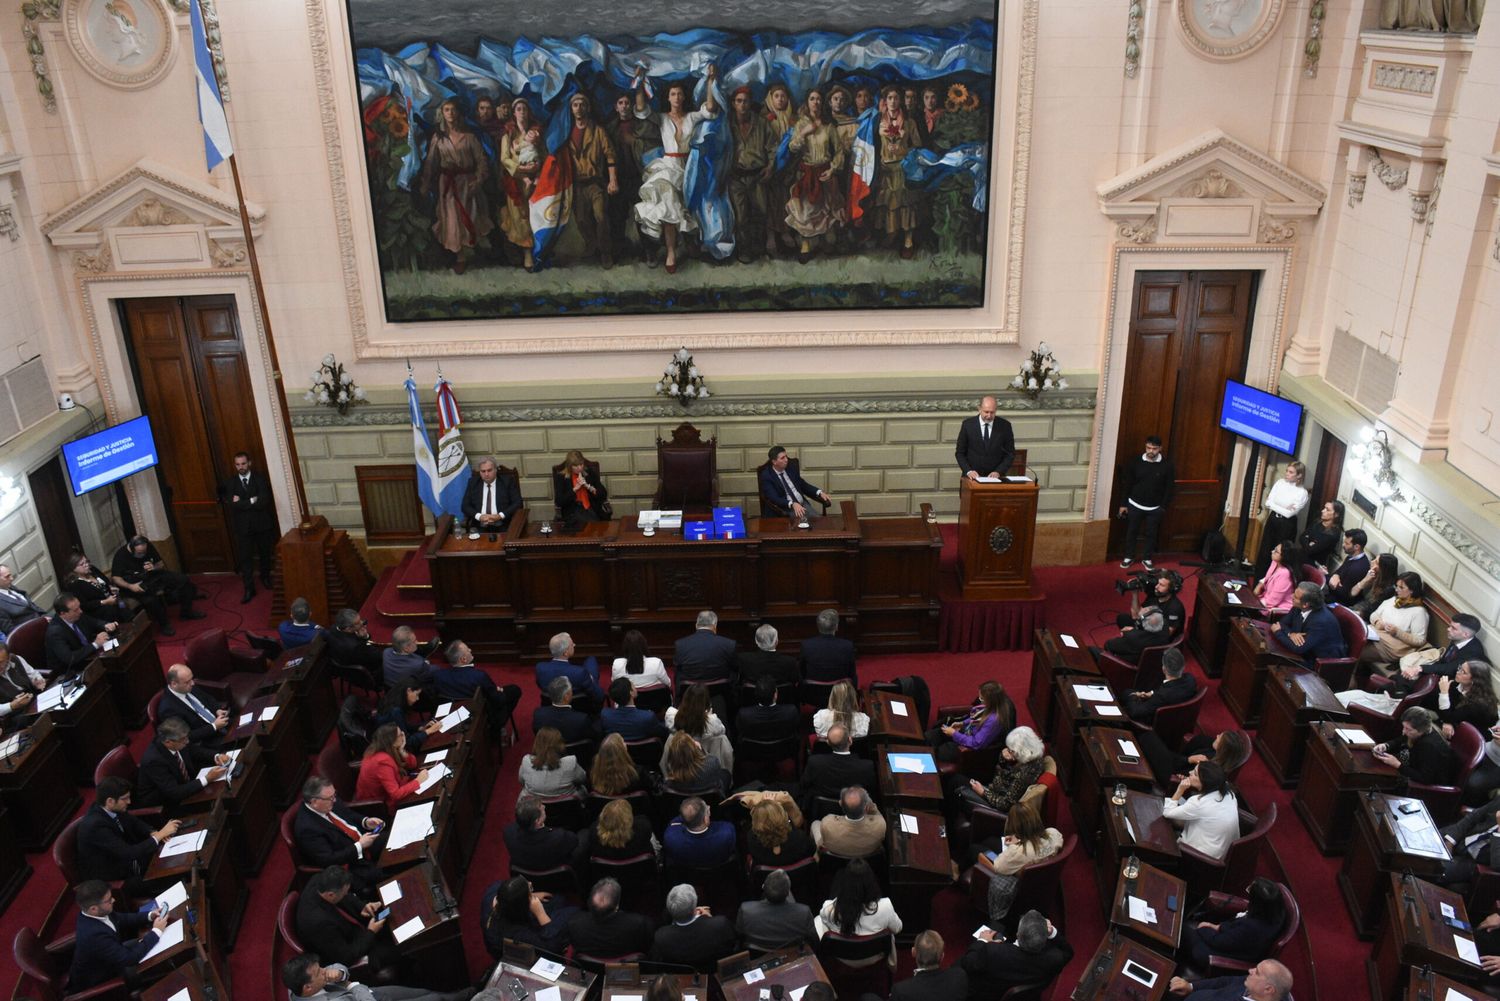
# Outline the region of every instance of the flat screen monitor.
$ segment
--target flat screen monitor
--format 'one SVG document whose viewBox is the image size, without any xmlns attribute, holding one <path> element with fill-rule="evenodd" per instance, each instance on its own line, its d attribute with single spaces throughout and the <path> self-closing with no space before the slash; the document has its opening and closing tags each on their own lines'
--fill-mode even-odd
<svg viewBox="0 0 1500 1001">
<path fill-rule="evenodd" d="M 143 415 L 64 444 L 62 448 L 63 461 L 76 497 L 156 465 L 159 461 L 149 418 Z"/>
<path fill-rule="evenodd" d="M 1295 454 L 1305 409 L 1299 404 L 1233 380 L 1227 380 L 1221 408 L 1220 427 L 1285 454 Z"/>
</svg>

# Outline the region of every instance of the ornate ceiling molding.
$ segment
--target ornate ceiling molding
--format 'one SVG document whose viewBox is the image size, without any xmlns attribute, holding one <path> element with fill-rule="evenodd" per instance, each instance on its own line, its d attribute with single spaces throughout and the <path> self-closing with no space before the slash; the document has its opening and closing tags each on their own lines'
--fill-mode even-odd
<svg viewBox="0 0 1500 1001">
<path fill-rule="evenodd" d="M 1321 185 L 1218 129 L 1212 129 L 1099 186 L 1098 195 L 1102 202 L 1118 202 L 1145 190 L 1157 191 L 1216 162 L 1224 163 L 1263 186 L 1277 192 L 1289 203 L 1300 206 L 1311 204 L 1319 208 L 1327 196 Z"/>
<path fill-rule="evenodd" d="M 56 113 L 56 97 L 46 56 L 45 46 L 42 40 L 38 26 L 40 22 L 60 22 L 62 0 L 28 0 L 21 6 L 23 39 L 37 89 L 45 111 Z"/>
</svg>

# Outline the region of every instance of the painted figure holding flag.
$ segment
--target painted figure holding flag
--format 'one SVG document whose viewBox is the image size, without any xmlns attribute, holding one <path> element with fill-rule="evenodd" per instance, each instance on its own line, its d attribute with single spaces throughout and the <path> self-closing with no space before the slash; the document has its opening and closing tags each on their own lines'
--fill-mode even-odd
<svg viewBox="0 0 1500 1001">
<path fill-rule="evenodd" d="M 713 93 L 717 69 L 711 64 L 706 69 L 706 93 L 703 108 L 697 111 L 688 111 L 689 89 L 685 82 L 672 82 L 667 89 L 668 111 L 659 115 L 650 110 L 644 84 L 646 67 L 638 68 L 636 76 L 636 118 L 658 120 L 661 132 L 662 156 L 648 165 L 640 190 L 640 200 L 633 211 L 641 231 L 654 239 L 662 239 L 666 247 L 666 272 L 676 273 L 679 236 L 697 231 L 700 225 L 688 209 L 684 196 L 688 160 L 695 131 L 702 121 L 716 117 L 719 110 Z"/>
</svg>

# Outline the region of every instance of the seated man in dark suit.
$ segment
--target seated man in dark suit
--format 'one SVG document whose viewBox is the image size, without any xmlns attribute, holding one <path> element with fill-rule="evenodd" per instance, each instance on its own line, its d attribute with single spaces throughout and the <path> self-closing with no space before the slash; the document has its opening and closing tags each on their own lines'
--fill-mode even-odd
<svg viewBox="0 0 1500 1001">
<path fill-rule="evenodd" d="M 773 741 L 797 732 L 801 717 L 800 707 L 793 705 L 779 705 L 779 689 L 770 675 L 762 675 L 755 682 L 755 704 L 742 707 L 736 716 L 736 730 L 738 739 Z"/>
<path fill-rule="evenodd" d="M 736 646 L 733 640 L 717 635 L 718 615 L 710 610 L 698 612 L 693 633 L 676 641 L 674 649 L 674 663 L 675 683 L 679 694 L 692 682 L 711 683 L 732 681 Z"/>
<path fill-rule="evenodd" d="M 1407 693 L 1424 674 L 1453 678 L 1462 664 L 1472 661 L 1487 661 L 1485 650 L 1478 636 L 1481 629 L 1481 620 L 1469 613 L 1456 613 L 1447 627 L 1448 644 L 1430 660 L 1401 667 L 1398 675 L 1392 678 L 1392 695 L 1400 697 Z"/>
<path fill-rule="evenodd" d="M 650 920 L 641 914 L 620 910 L 622 890 L 618 880 L 604 877 L 594 885 L 589 896 L 586 909 L 573 915 L 568 922 L 568 935 L 575 953 L 598 958 L 644 954 L 651 948 L 653 932 Z"/>
<path fill-rule="evenodd" d="M 754 685 L 760 677 L 769 677 L 775 685 L 795 685 L 801 678 L 795 658 L 777 652 L 779 633 L 771 624 L 762 624 L 755 633 L 756 650 L 738 653 L 733 662 L 740 686 Z"/>
<path fill-rule="evenodd" d="M 791 880 L 786 872 L 778 869 L 767 873 L 763 887 L 762 900 L 742 902 L 736 916 L 736 932 L 749 948 L 767 951 L 800 944 L 816 946 L 818 938 L 811 908 L 806 904 L 797 902 L 791 895 Z"/>
<path fill-rule="evenodd" d="M 1495 798 L 1483 806 L 1467 813 L 1458 821 L 1439 830 L 1452 858 L 1444 864 L 1442 874 L 1433 881 L 1445 886 L 1467 886 L 1473 882 L 1477 866 L 1500 868 L 1500 798 Z"/>
<path fill-rule="evenodd" d="M 180 821 L 168 820 L 160 829 L 152 830 L 146 822 L 129 812 L 132 795 L 129 781 L 117 776 L 107 776 L 98 783 L 94 803 L 82 817 L 76 835 L 76 865 L 79 877 L 86 880 L 124 881 L 126 894 L 131 897 L 140 896 L 145 888 L 143 876 L 162 844 L 178 832 Z"/>
<path fill-rule="evenodd" d="M 535 669 L 536 686 L 545 693 L 554 679 L 558 677 L 566 677 L 581 707 L 595 713 L 604 701 L 604 694 L 599 684 L 599 669 L 596 659 L 590 655 L 582 664 L 571 664 L 571 658 L 576 654 L 576 648 L 569 634 L 565 632 L 554 635 L 549 641 L 550 660 L 539 662 Z"/>
<path fill-rule="evenodd" d="M 712 821 L 711 810 L 707 803 L 699 797 L 689 797 L 682 802 L 679 817 L 670 823 L 662 835 L 664 864 L 708 868 L 722 864 L 735 855 L 737 844 L 736 828 L 728 821 Z"/>
<path fill-rule="evenodd" d="M 380 874 L 375 864 L 379 854 L 378 842 L 385 825 L 376 818 L 362 816 L 338 801 L 333 783 L 316 774 L 306 780 L 302 789 L 303 808 L 297 811 L 293 823 L 293 841 L 305 864 L 326 868 L 333 865 L 347 866 L 361 893 L 369 893 L 379 882 Z"/>
<path fill-rule="evenodd" d="M 1281 649 L 1299 655 L 1307 667 L 1314 668 L 1318 659 L 1345 657 L 1348 649 L 1336 618 L 1325 606 L 1322 594 L 1317 585 L 1310 582 L 1304 582 L 1296 586 L 1293 598 L 1294 608 L 1271 626 L 1269 632 Z"/>
<path fill-rule="evenodd" d="M 813 500 L 830 503 L 832 499 L 827 493 L 809 483 L 801 477 L 799 461 L 790 458 L 784 447 L 777 445 L 771 447 L 768 454 L 769 464 L 761 469 L 759 475 L 759 486 L 760 494 L 781 510 L 801 520 L 805 520 L 813 513 L 810 505 Z"/>
<path fill-rule="evenodd" d="M 635 707 L 636 689 L 628 677 L 620 677 L 611 682 L 609 693 L 613 706 L 603 709 L 600 715 L 600 723 L 605 734 L 618 733 L 625 741 L 648 739 L 655 737 L 666 738 L 671 733 L 663 722 L 651 711 Z"/>
<path fill-rule="evenodd" d="M 317 953 L 307 952 L 286 961 L 281 968 L 281 978 L 290 998 L 326 999 L 330 1001 L 469 1001 L 477 992 L 471 987 L 447 993 L 406 986 L 381 986 L 372 988 L 353 979 L 347 967 L 334 963 L 323 966 Z"/>
<path fill-rule="evenodd" d="M 1178 648 L 1165 650 L 1162 659 L 1163 681 L 1152 690 L 1129 692 L 1124 699 L 1124 710 L 1131 719 L 1149 725 L 1160 707 L 1184 703 L 1197 693 L 1196 677 L 1185 672 L 1185 657 Z"/>
<path fill-rule="evenodd" d="M 945 944 L 940 934 L 930 929 L 918 934 L 913 944 L 914 974 L 910 979 L 894 984 L 889 1001 L 960 1001 L 969 994 L 969 978 L 963 967 L 955 966 L 944 969 L 942 965 Z"/>
<path fill-rule="evenodd" d="M 383 654 L 387 648 L 370 640 L 367 624 L 355 609 L 345 608 L 336 612 L 333 629 L 327 633 L 330 656 L 334 663 L 340 665 L 360 666 L 368 670 L 376 681 L 383 681 Z"/>
<path fill-rule="evenodd" d="M 1169 985 L 1169 993 L 1193 1001 L 1281 1001 L 1289 996 L 1293 986 L 1293 978 L 1290 970 L 1283 964 L 1275 960 L 1263 960 L 1248 973 L 1240 976 L 1226 976 L 1190 982 L 1180 977 L 1173 977 Z"/>
<path fill-rule="evenodd" d="M 156 728 L 156 737 L 143 751 L 137 775 L 138 805 L 144 807 L 163 807 L 167 816 L 175 816 L 181 803 L 226 775 L 230 761 L 228 755 L 190 744 L 188 723 L 180 717 L 169 716 L 162 719 Z M 204 767 L 210 769 L 201 780 L 197 775 Z"/>
<path fill-rule="evenodd" d="M 158 704 L 158 719 L 181 718 L 189 726 L 189 738 L 193 743 L 216 750 L 222 743 L 223 735 L 229 731 L 231 722 L 228 709 L 221 705 L 214 696 L 195 688 L 195 676 L 189 667 L 181 663 L 170 666 L 166 672 L 167 686 Z"/>
<path fill-rule="evenodd" d="M 810 755 L 804 767 L 800 784 L 803 812 L 811 816 L 818 813 L 811 808 L 816 797 L 836 800 L 844 788 L 857 785 L 866 788 L 876 788 L 876 770 L 874 762 L 856 756 L 851 752 L 852 742 L 847 726 L 835 724 L 829 729 L 828 742 L 831 753 Z"/>
<path fill-rule="evenodd" d="M 382 672 L 387 688 L 410 682 L 422 688 L 424 711 L 431 711 L 438 703 L 433 668 L 419 648 L 415 632 L 410 626 L 402 625 L 393 629 L 391 646 L 384 651 L 382 658 Z"/>
<path fill-rule="evenodd" d="M 488 457 L 480 461 L 477 469 L 479 476 L 470 478 L 461 506 L 462 515 L 471 532 L 505 532 L 524 503 L 516 486 L 509 476 L 498 476 L 498 466 L 494 458 Z"/>
<path fill-rule="evenodd" d="M 738 944 L 733 925 L 726 917 L 712 915 L 709 907 L 698 905 L 697 892 L 691 884 L 683 883 L 670 888 L 666 897 L 666 912 L 670 922 L 656 931 L 650 954 L 651 960 L 690 966 L 702 973 L 713 972 L 718 960 L 737 952 Z"/>
<path fill-rule="evenodd" d="M 1049 920 L 1038 911 L 1031 910 L 1019 919 L 1014 943 L 1004 942 L 994 931 L 982 932 L 971 944 L 960 962 L 969 979 L 971 1001 L 992 1001 L 1001 997 L 1009 988 L 1019 985 L 1046 985 L 1051 983 L 1073 958 L 1073 948 L 1058 933 Z"/>
<path fill-rule="evenodd" d="M 575 832 L 547 827 L 545 804 L 540 800 L 523 792 L 518 798 L 513 821 L 504 828 L 503 837 L 507 847 L 511 866 L 530 871 L 543 871 L 576 863 L 579 855 L 579 840 Z"/>
<path fill-rule="evenodd" d="M 54 617 L 49 621 L 44 634 L 44 642 L 48 671 L 61 678 L 79 674 L 87 664 L 110 640 L 116 628 L 114 623 L 105 624 L 86 616 L 77 597 L 65 592 L 54 601 Z"/>
<path fill-rule="evenodd" d="M 45 610 L 34 602 L 25 590 L 16 587 L 14 574 L 8 565 L 0 564 L 0 635 L 7 635 L 20 625 L 45 614 Z"/>
<path fill-rule="evenodd" d="M 433 676 L 438 696 L 445 701 L 463 702 L 470 700 L 478 692 L 484 692 L 488 712 L 487 717 L 492 731 L 498 733 L 501 726 L 509 720 L 522 696 L 521 687 L 513 685 L 499 686 L 488 673 L 476 666 L 472 649 L 462 640 L 454 640 L 444 649 L 447 666 L 436 669 Z"/>
<path fill-rule="evenodd" d="M 1365 550 L 1368 540 L 1367 533 L 1361 529 L 1355 528 L 1344 531 L 1342 545 L 1345 559 L 1329 577 L 1322 593 L 1327 603 L 1350 605 L 1356 602 L 1351 589 L 1361 582 L 1370 571 L 1371 561 Z"/>
<path fill-rule="evenodd" d="M 351 968 L 367 957 L 372 969 L 383 972 L 377 979 L 385 980 L 396 975 L 402 958 L 393 938 L 384 932 L 387 922 L 376 917 L 382 907 L 378 899 L 367 902 L 352 892 L 352 880 L 348 871 L 338 866 L 328 866 L 312 877 L 300 895 L 296 908 L 295 926 L 303 947 L 332 962 Z"/>
<path fill-rule="evenodd" d="M 840 616 L 836 609 L 826 609 L 819 612 L 816 619 L 818 634 L 803 640 L 798 659 L 799 674 L 807 681 L 835 681 L 847 679 L 858 689 L 855 646 L 852 642 L 836 635 Z"/>
<path fill-rule="evenodd" d="M 1169 644 L 1172 639 L 1167 629 L 1165 615 L 1158 609 L 1151 609 L 1141 616 L 1138 627 L 1130 629 L 1106 641 L 1103 649 L 1113 655 L 1132 664 L 1138 664 L 1141 656 L 1147 648 Z"/>
<path fill-rule="evenodd" d="M 69 992 L 75 994 L 105 983 L 116 977 L 128 976 L 154 946 L 169 923 L 166 913 L 115 912 L 113 893 L 108 883 L 101 880 L 85 880 L 75 888 L 75 900 L 80 910 L 77 924 L 68 984 Z"/>
<path fill-rule="evenodd" d="M 534 734 L 545 727 L 555 728 L 561 733 L 565 743 L 573 743 L 584 740 L 598 740 L 602 735 L 600 720 L 573 707 L 574 691 L 568 678 L 560 676 L 552 679 L 546 691 L 547 702 L 537 708 L 533 713 L 532 726 Z"/>
</svg>

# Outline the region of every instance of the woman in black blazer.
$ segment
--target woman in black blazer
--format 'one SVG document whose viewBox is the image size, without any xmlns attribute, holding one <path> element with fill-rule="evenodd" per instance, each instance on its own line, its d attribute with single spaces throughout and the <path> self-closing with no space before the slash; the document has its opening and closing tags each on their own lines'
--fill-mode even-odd
<svg viewBox="0 0 1500 1001">
<path fill-rule="evenodd" d="M 1482 661 L 1470 661 L 1460 665 L 1454 677 L 1440 675 L 1438 679 L 1438 704 L 1437 713 L 1444 738 L 1451 740 L 1455 728 L 1462 722 L 1469 722 L 1483 735 L 1496 725 L 1500 712 L 1497 708 L 1497 699 L 1492 686 L 1490 664 Z"/>
<path fill-rule="evenodd" d="M 1205 973 L 1209 968 L 1209 956 L 1215 955 L 1249 963 L 1258 962 L 1278 937 L 1285 921 L 1285 911 L 1281 891 L 1277 883 L 1259 876 L 1249 886 L 1247 909 L 1242 913 L 1217 923 L 1206 921 L 1191 922 L 1183 931 L 1182 948 L 1189 966 Z"/>
<path fill-rule="evenodd" d="M 590 466 L 580 450 L 567 452 L 562 470 L 554 475 L 554 502 L 566 528 L 575 530 L 590 522 L 611 520 L 612 511 L 607 492 L 596 470 Z"/>
<path fill-rule="evenodd" d="M 119 596 L 119 592 L 100 569 L 94 566 L 85 554 L 75 551 L 72 555 L 72 564 L 68 575 L 63 582 L 62 589 L 78 598 L 86 615 L 103 622 L 128 622 L 134 615 Z"/>
</svg>

